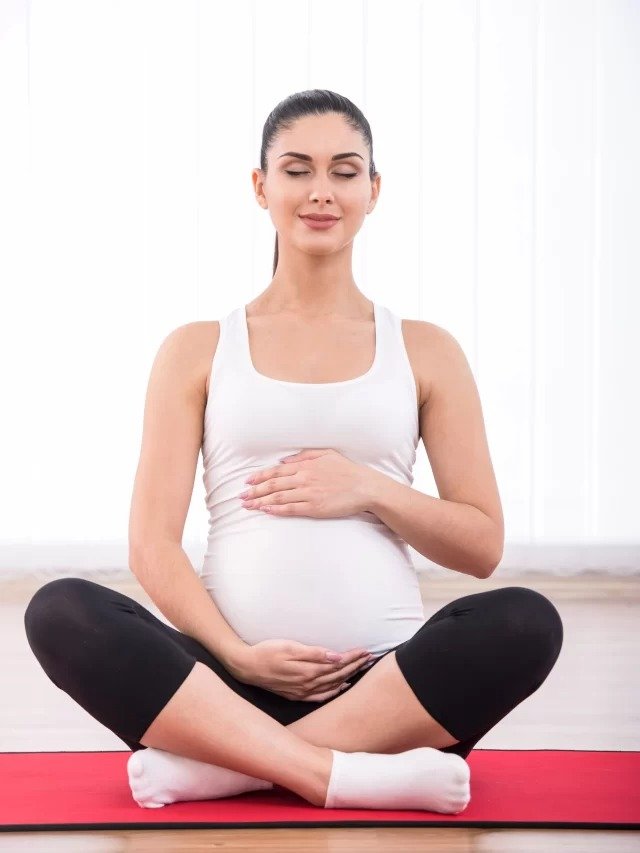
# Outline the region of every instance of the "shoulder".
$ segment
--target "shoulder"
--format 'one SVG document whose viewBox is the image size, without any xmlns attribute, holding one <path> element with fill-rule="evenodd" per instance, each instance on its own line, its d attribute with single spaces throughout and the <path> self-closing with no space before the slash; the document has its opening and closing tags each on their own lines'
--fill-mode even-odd
<svg viewBox="0 0 640 853">
<path fill-rule="evenodd" d="M 402 319 L 402 331 L 409 357 L 413 368 L 419 381 L 421 394 L 421 406 L 427 402 L 442 363 L 442 357 L 451 345 L 449 341 L 455 341 L 452 335 L 442 327 L 427 321 L 412 319 Z"/>
<path fill-rule="evenodd" d="M 192 382 L 199 388 L 206 399 L 208 395 L 208 382 L 211 365 L 219 339 L 220 329 L 219 321 L 193 321 L 175 328 L 167 337 L 166 341 L 179 349 L 182 363 Z"/>
</svg>

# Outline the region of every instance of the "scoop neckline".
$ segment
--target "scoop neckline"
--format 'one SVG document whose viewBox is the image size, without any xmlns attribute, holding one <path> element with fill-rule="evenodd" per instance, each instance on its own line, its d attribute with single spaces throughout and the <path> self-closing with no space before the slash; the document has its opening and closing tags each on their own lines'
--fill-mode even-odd
<svg viewBox="0 0 640 853">
<path fill-rule="evenodd" d="M 249 337 L 248 321 L 245 304 L 240 308 L 246 357 L 250 371 L 262 380 L 272 383 L 289 386 L 318 388 L 347 386 L 361 382 L 371 376 L 377 368 L 380 355 L 380 313 L 377 303 L 372 301 L 374 316 L 375 345 L 373 362 L 368 370 L 363 374 L 354 378 L 340 381 L 315 383 L 311 382 L 297 382 L 273 378 L 259 372 L 253 363 L 251 355 Z"/>
</svg>

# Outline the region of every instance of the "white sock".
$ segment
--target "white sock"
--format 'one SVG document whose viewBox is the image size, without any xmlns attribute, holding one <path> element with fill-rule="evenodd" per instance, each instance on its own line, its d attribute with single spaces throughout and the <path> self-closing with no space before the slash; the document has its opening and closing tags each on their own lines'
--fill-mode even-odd
<svg viewBox="0 0 640 853">
<path fill-rule="evenodd" d="M 432 747 L 422 747 L 395 754 L 383 754 L 360 752 L 347 753 L 333 750 L 333 764 L 324 808 L 416 809 L 456 814 L 464 810 L 470 801 L 470 768 L 462 757 L 453 753 L 444 753 Z"/>
<path fill-rule="evenodd" d="M 155 748 L 150 747 L 133 753 L 128 760 L 127 769 L 130 787 L 134 799 L 141 807 L 156 808 L 175 802 L 229 797 L 248 791 L 273 788 L 273 782 L 256 778 L 230 769 L 202 762 Z"/>
</svg>

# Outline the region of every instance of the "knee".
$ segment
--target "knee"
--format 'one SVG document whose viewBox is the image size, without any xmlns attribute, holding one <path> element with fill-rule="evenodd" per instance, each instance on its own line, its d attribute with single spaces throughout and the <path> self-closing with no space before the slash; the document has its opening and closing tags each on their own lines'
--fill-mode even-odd
<svg viewBox="0 0 640 853">
<path fill-rule="evenodd" d="M 90 582 L 80 578 L 59 578 L 45 584 L 31 597 L 24 614 L 25 630 L 29 644 L 34 651 L 43 647 L 50 647 L 54 641 L 59 641 L 64 638 L 75 620 L 80 619 L 86 603 Z"/>
<path fill-rule="evenodd" d="M 528 659 L 549 672 L 554 665 L 561 651 L 564 633 L 562 620 L 558 611 L 554 605 L 546 596 L 535 590 L 523 587 L 509 587 L 495 591 L 502 593 L 502 612 L 505 619 L 507 635 L 504 642 L 515 643 L 522 650 L 523 660 Z"/>
</svg>

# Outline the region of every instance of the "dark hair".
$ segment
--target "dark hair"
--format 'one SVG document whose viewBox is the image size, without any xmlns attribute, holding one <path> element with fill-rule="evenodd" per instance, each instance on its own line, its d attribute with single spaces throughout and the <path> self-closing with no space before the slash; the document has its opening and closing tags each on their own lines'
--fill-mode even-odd
<svg viewBox="0 0 640 853">
<path fill-rule="evenodd" d="M 356 105 L 346 97 L 328 90 L 314 89 L 292 94 L 278 104 L 268 116 L 263 128 L 260 156 L 260 168 L 267 174 L 267 153 L 272 145 L 276 136 L 280 131 L 289 129 L 299 118 L 309 115 L 320 115 L 328 113 L 340 113 L 354 129 L 360 132 L 369 152 L 369 175 L 372 181 L 376 174 L 373 158 L 373 144 L 370 126 L 364 115 Z M 275 275 L 278 259 L 278 236 L 276 232 L 272 275 Z"/>
</svg>

